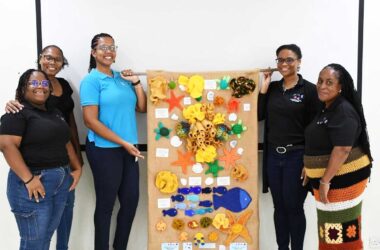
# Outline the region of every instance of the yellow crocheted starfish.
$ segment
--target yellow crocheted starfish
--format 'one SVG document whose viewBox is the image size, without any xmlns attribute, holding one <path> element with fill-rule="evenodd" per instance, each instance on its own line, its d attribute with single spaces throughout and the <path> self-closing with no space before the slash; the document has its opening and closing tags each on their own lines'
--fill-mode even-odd
<svg viewBox="0 0 380 250">
<path fill-rule="evenodd" d="M 237 154 L 237 150 L 236 148 L 232 148 L 229 152 L 226 148 L 223 148 L 224 156 L 219 157 L 219 158 L 220 161 L 224 161 L 225 163 L 224 165 L 226 169 L 229 169 L 230 166 L 234 166 L 236 161 L 241 158 L 239 154 Z"/>
<path fill-rule="evenodd" d="M 246 226 L 246 224 L 248 220 L 253 213 L 253 209 L 249 209 L 244 212 L 238 219 L 234 217 L 232 213 L 230 211 L 226 210 L 227 217 L 228 217 L 230 222 L 230 226 L 226 229 L 221 229 L 221 231 L 228 234 L 228 236 L 225 242 L 226 247 L 227 246 L 231 244 L 230 243 L 240 236 L 243 237 L 248 244 L 252 243 L 252 239 Z"/>
<path fill-rule="evenodd" d="M 179 150 L 177 150 L 178 156 L 178 160 L 171 163 L 171 165 L 176 166 L 181 166 L 183 174 L 187 174 L 187 166 L 191 166 L 196 163 L 191 159 L 193 156 L 192 152 L 190 151 L 183 153 Z"/>
</svg>

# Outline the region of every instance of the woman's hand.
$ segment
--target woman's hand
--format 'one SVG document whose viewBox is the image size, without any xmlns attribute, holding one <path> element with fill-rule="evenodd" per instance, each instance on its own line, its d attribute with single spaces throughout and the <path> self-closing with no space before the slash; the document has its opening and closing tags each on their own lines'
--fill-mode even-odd
<svg viewBox="0 0 380 250">
<path fill-rule="evenodd" d="M 321 202 L 325 204 L 329 203 L 328 197 L 328 193 L 330 188 L 330 183 L 327 183 L 320 181 L 319 189 L 319 193 Z"/>
<path fill-rule="evenodd" d="M 122 78 L 128 81 L 131 81 L 132 83 L 136 83 L 141 80 L 139 78 L 136 74 L 135 76 L 134 73 L 131 69 L 127 69 L 122 71 L 121 72 L 120 74 Z"/>
<path fill-rule="evenodd" d="M 80 168 L 78 169 L 72 170 L 71 173 L 70 173 L 73 179 L 73 181 L 70 187 L 69 191 L 71 191 L 75 189 L 78 183 L 82 173 L 82 168 Z"/>
<path fill-rule="evenodd" d="M 24 106 L 17 101 L 15 100 L 11 100 L 6 103 L 5 112 L 8 113 L 16 113 L 22 110 Z"/>
<path fill-rule="evenodd" d="M 144 157 L 138 149 L 133 145 L 127 142 L 126 142 L 122 145 L 129 153 L 130 154 L 136 157 L 138 157 L 142 159 L 144 159 Z"/>
<path fill-rule="evenodd" d="M 301 180 L 303 180 L 302 182 L 302 186 L 306 186 L 309 181 L 308 177 L 307 177 L 305 168 L 303 168 L 302 171 L 301 176 Z"/>
<path fill-rule="evenodd" d="M 34 196 L 34 199 L 37 201 L 35 202 L 39 202 L 39 196 L 42 196 L 40 197 L 45 198 L 45 190 L 43 185 L 40 180 L 40 175 L 38 176 L 34 176 L 32 180 L 27 184 L 24 186 L 26 187 L 28 191 L 29 199 L 32 199 Z"/>
<path fill-rule="evenodd" d="M 267 72 L 263 72 L 263 79 L 260 90 L 260 93 L 265 94 L 266 94 L 269 87 L 269 85 L 271 81 L 271 77 L 273 72 L 271 71 L 265 71 Z"/>
</svg>

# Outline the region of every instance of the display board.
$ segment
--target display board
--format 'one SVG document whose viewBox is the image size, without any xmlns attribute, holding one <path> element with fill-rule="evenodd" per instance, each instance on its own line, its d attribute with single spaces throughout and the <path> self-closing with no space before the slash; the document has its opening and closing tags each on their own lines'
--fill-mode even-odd
<svg viewBox="0 0 380 250">
<path fill-rule="evenodd" d="M 242 250 L 247 249 L 251 250 L 258 249 L 259 225 L 258 196 L 257 101 L 259 70 L 253 71 L 185 73 L 176 72 L 148 71 L 148 115 L 147 135 L 149 148 L 148 155 L 148 181 L 149 211 L 148 228 L 149 234 L 148 249 L 177 250 L 188 250 L 196 248 Z"/>
</svg>

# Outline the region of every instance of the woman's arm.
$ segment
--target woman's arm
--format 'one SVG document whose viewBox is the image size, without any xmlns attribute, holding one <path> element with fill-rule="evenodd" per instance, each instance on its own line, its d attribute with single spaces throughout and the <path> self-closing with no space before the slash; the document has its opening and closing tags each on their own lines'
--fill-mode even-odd
<svg viewBox="0 0 380 250">
<path fill-rule="evenodd" d="M 44 187 L 40 181 L 38 177 L 34 177 L 27 166 L 19 150 L 19 147 L 21 143 L 22 138 L 21 136 L 7 135 L 0 135 L 0 150 L 3 154 L 7 162 L 10 167 L 23 182 L 24 182 L 29 194 L 29 198 L 32 199 L 32 195 L 38 203 L 40 194 L 43 199 L 45 196 L 45 192 Z"/>
<path fill-rule="evenodd" d="M 69 157 L 71 169 L 71 175 L 73 178 L 73 182 L 71 186 L 70 187 L 70 191 L 74 190 L 78 183 L 81 176 L 82 170 L 82 165 L 80 162 L 79 158 L 78 158 L 73 146 L 71 142 L 68 142 L 66 145 L 67 152 Z"/>
<path fill-rule="evenodd" d="M 141 84 L 141 83 L 134 86 L 137 98 L 136 110 L 139 112 L 145 113 L 147 110 L 147 100 L 145 92 Z"/>
<path fill-rule="evenodd" d="M 320 181 L 319 192 L 321 202 L 325 203 L 329 203 L 328 197 L 327 197 L 330 186 L 330 182 L 344 163 L 346 160 L 352 148 L 351 146 L 335 146 L 332 151 L 330 157 L 328 164 L 328 165 L 324 174 Z"/>
<path fill-rule="evenodd" d="M 78 158 L 80 164 L 82 167 L 84 163 L 83 160 L 80 147 L 78 132 L 76 123 L 75 118 L 73 112 L 71 112 L 70 115 L 69 120 L 70 118 L 69 124 L 71 135 L 71 141 L 74 151 L 76 154 Z"/>
<path fill-rule="evenodd" d="M 144 157 L 138 149 L 131 144 L 127 142 L 122 139 L 116 134 L 102 123 L 102 122 L 99 121 L 98 116 L 98 106 L 94 105 L 90 105 L 88 106 L 84 106 L 83 109 L 83 114 L 84 122 L 86 126 L 97 134 L 105 139 L 113 142 L 120 145 L 126 149 L 130 154 L 137 157 L 144 158 Z"/>
</svg>

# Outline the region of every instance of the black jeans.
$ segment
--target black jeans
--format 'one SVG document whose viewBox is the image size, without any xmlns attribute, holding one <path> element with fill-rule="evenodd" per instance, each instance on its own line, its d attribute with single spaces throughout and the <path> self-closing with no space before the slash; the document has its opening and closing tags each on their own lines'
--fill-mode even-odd
<svg viewBox="0 0 380 250">
<path fill-rule="evenodd" d="M 123 147 L 113 148 L 104 148 L 96 147 L 95 144 L 87 140 L 86 145 L 86 153 L 93 175 L 96 197 L 96 205 L 94 218 L 95 230 L 95 250 L 109 250 L 109 240 L 111 217 L 116 197 L 118 197 L 120 204 L 120 208 L 117 217 L 117 222 L 115 236 L 113 246 L 115 250 L 125 250 L 128 244 L 128 240 L 139 198 L 139 168 L 134 156 L 130 155 Z"/>
<path fill-rule="evenodd" d="M 304 212 L 304 204 L 307 194 L 307 189 L 302 186 L 301 173 L 302 173 L 304 149 L 297 149 L 289 151 L 283 154 L 278 153 L 274 148 L 269 148 L 267 162 L 267 172 L 269 185 L 274 205 L 274 219 L 276 235 L 276 238 L 279 250 L 289 250 L 289 243 L 291 243 L 291 250 L 302 250 L 306 226 L 306 220 Z"/>
</svg>

